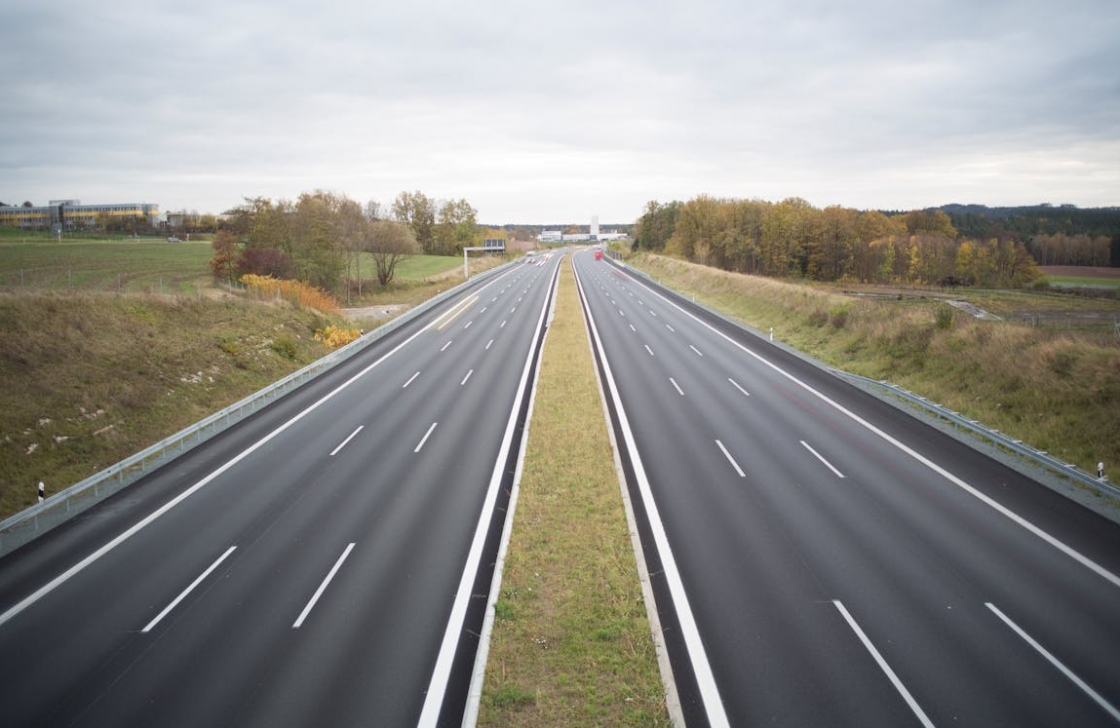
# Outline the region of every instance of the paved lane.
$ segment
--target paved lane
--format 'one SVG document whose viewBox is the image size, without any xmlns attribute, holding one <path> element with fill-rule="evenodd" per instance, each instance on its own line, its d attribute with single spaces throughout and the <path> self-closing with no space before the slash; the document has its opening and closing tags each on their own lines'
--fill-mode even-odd
<svg viewBox="0 0 1120 728">
<path fill-rule="evenodd" d="M 460 723 L 483 601 L 471 596 L 488 585 L 500 502 L 555 281 L 556 260 L 544 266 L 518 266 L 471 288 L 440 311 L 391 336 L 220 438 L 181 458 L 70 524 L 0 561 L 0 628 L 0 696 L 6 725 L 428 725 Z M 27 607 L 13 611 L 27 596 L 147 519 L 149 522 Z"/>
<path fill-rule="evenodd" d="M 1120 700 L 1120 675 L 1115 668 L 1120 630 L 1120 528 L 767 343 L 707 316 L 692 315 L 686 302 L 668 298 L 614 266 L 581 253 L 575 265 L 601 348 L 601 368 L 610 370 L 616 402 L 630 429 L 632 490 L 643 520 L 643 542 L 657 560 L 655 588 L 689 725 L 1114 725 Z M 639 470 L 648 476 L 643 499 Z"/>
</svg>

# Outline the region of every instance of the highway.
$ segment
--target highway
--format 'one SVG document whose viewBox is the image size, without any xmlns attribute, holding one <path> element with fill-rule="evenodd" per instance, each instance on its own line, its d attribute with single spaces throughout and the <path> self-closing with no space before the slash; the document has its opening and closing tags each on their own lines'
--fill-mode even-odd
<svg viewBox="0 0 1120 728">
<path fill-rule="evenodd" d="M 0 561 L 0 726 L 425 726 L 460 725 L 514 462 L 558 268 L 559 258 L 516 266 L 468 286 L 448 304 L 402 327 L 299 390 Z"/>
<path fill-rule="evenodd" d="M 735 327 L 619 266 L 582 251 L 573 260 L 634 508 L 685 719 L 689 726 L 1115 726 L 1120 715 L 1120 527 L 739 327 Z"/>
</svg>

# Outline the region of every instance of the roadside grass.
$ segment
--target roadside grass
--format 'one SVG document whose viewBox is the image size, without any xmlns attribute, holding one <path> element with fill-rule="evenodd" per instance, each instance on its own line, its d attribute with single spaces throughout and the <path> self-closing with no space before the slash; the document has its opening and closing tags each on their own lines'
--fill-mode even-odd
<svg viewBox="0 0 1120 728">
<path fill-rule="evenodd" d="M 347 306 L 352 307 L 387 305 L 414 306 L 464 281 L 462 257 L 446 256 L 412 256 L 399 263 L 394 279 L 383 288 L 375 281 L 365 280 L 361 296 L 353 296 Z M 469 272 L 473 276 L 509 261 L 507 257 L 489 255 L 469 259 Z M 373 271 L 373 263 L 362 263 L 362 271 Z"/>
<path fill-rule="evenodd" d="M 1039 328 L 1003 321 L 978 320 L 947 306 L 940 291 L 908 291 L 906 295 L 863 297 L 832 287 L 789 282 L 730 273 L 661 256 L 640 254 L 627 261 L 682 293 L 742 321 L 768 335 L 772 326 L 775 338 L 841 370 L 897 384 L 1095 474 L 1098 461 L 1120 471 L 1120 345 L 1112 329 L 1085 331 Z M 957 291 L 951 297 L 968 300 L 987 310 L 1002 313 L 1056 308 L 1058 298 L 1074 308 L 1082 302 L 1050 293 Z M 1120 311 L 1115 302 L 1093 301 L 1092 308 Z"/>
<path fill-rule="evenodd" d="M 555 314 L 545 345 L 520 490 L 495 618 L 478 722 L 479 726 L 668 726 L 668 715 L 598 389 L 571 267 L 563 262 Z"/>
<path fill-rule="evenodd" d="M 0 381 L 4 382 L 0 407 L 0 519 L 35 502 L 34 484 L 43 479 L 52 494 L 224 407 L 326 354 L 330 349 L 313 339 L 315 330 L 331 324 L 350 326 L 342 317 L 303 309 L 285 302 L 256 302 L 249 293 L 231 293 L 214 284 L 208 267 L 213 248 L 209 242 L 168 243 L 163 239 L 64 237 L 60 242 L 45 234 L 0 227 Z M 419 256 L 396 282 L 361 302 L 416 305 L 460 282 L 462 261 L 457 257 Z M 501 259 L 489 256 L 470 259 L 472 275 L 500 263 Z M 363 322 L 367 331 L 388 319 Z"/>
<path fill-rule="evenodd" d="M 219 301 L 186 297 L 47 292 L 18 295 L 0 294 L 0 378 L 3 382 L 3 400 L 0 409 L 0 518 L 35 503 L 35 485 L 42 479 L 51 495 L 232 403 L 326 354 L 330 349 L 313 339 L 314 331 L 332 321 L 321 314 L 287 305 L 266 305 L 236 300 Z"/>
<path fill-rule="evenodd" d="M 462 271 L 462 256 L 415 255 L 404 259 L 397 267 L 396 274 L 400 277 L 406 279 L 421 279 L 446 273 L 450 271 Z"/>
</svg>

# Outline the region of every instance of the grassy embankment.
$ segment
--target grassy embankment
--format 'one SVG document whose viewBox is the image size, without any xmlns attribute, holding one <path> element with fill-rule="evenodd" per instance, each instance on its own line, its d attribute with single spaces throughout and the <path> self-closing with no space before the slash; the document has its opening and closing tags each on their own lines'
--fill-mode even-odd
<svg viewBox="0 0 1120 728">
<path fill-rule="evenodd" d="M 329 349 L 313 340 L 314 331 L 331 323 L 346 325 L 340 317 L 283 304 L 256 304 L 213 285 L 207 264 L 212 253 L 209 243 L 119 240 L 55 241 L 48 236 L 15 235 L 9 230 L 0 235 L 0 463 L 0 519 L 36 502 L 35 485 L 42 479 L 52 494 L 236 401 L 324 355 Z M 417 303 L 456 282 L 454 273 L 461 270 L 461 259 L 418 257 L 402 263 L 400 284 L 381 294 L 392 302 Z"/>
<path fill-rule="evenodd" d="M 225 407 L 330 351 L 312 338 L 315 330 L 335 320 L 310 310 L 245 302 L 136 294 L 121 296 L 92 293 L 33 293 L 17 296 L 0 294 L 0 377 L 3 381 L 3 405 L 0 409 L 0 515 L 8 515 L 35 502 L 34 484 L 43 479 L 50 495 Z"/>
<path fill-rule="evenodd" d="M 496 614 L 479 720 L 481 726 L 666 726 L 668 718 L 606 426 L 573 277 L 567 262 L 563 264 L 555 316 L 546 340 L 520 490 Z"/>
<path fill-rule="evenodd" d="M 654 255 L 639 255 L 628 261 L 668 285 L 767 333 L 772 326 L 776 338 L 840 369 L 897 384 L 1094 473 L 1100 460 L 1120 474 L 1120 349 L 1112 330 L 1082 331 L 1050 330 L 1005 322 L 974 319 L 944 302 L 938 289 L 891 292 L 865 288 L 861 292 L 882 294 L 876 297 L 851 295 L 835 287 L 809 285 L 735 274 Z M 951 296 L 1005 317 L 1017 312 L 1091 309 L 1120 312 L 1117 300 L 1086 300 L 1046 293 L 957 290 Z"/>
</svg>

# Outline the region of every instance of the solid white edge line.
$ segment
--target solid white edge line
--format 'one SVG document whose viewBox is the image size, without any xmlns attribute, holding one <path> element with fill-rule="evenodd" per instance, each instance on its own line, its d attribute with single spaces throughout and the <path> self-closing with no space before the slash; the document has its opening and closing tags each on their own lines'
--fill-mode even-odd
<svg viewBox="0 0 1120 728">
<path fill-rule="evenodd" d="M 662 569 L 680 625 L 682 636 L 709 723 L 712 728 L 729 728 L 730 724 L 683 583 L 639 452 L 593 317 L 588 309 L 587 318 L 598 350 L 602 355 L 601 364 L 626 447 L 630 454 L 632 470 L 645 508 L 652 535 L 662 562 Z"/>
<path fill-rule="evenodd" d="M 885 674 L 918 719 L 925 728 L 934 728 L 933 724 L 901 681 L 842 603 L 838 600 L 833 600 L 834 605 Z"/>
<path fill-rule="evenodd" d="M 142 633 L 148 633 L 203 581 L 237 548 L 236 545 L 228 548 L 225 553 L 216 560 L 164 609 L 141 630 Z"/>
<path fill-rule="evenodd" d="M 738 474 L 740 478 L 745 478 L 745 473 L 724 445 L 718 438 L 715 441 L 719 448 Z"/>
<path fill-rule="evenodd" d="M 595 363 L 592 351 L 592 361 L 603 414 L 615 464 L 617 480 L 623 503 L 631 542 L 635 555 L 642 595 L 665 695 L 665 703 L 672 728 L 686 728 L 678 691 L 669 657 L 646 559 L 623 466 L 621 460 L 619 444 L 611 420 L 607 397 L 599 367 Z M 592 336 L 586 312 L 589 301 L 582 287 L 573 259 L 572 267 L 580 293 L 581 307 L 589 349 L 593 347 Z"/>
<path fill-rule="evenodd" d="M 890 444 L 1001 514 L 1114 585 L 1120 588 L 1120 576 L 1116 575 L 987 495 L 877 427 L 865 420 L 764 357 L 681 307 L 676 303 L 647 287 L 652 292 L 683 313 L 782 376 L 811 394 Z M 635 277 L 630 279 L 642 285 Z"/>
<path fill-rule="evenodd" d="M 842 473 L 806 442 L 804 440 L 800 440 L 800 444 L 804 447 L 839 478 L 845 478 L 844 474 Z"/>
<path fill-rule="evenodd" d="M 349 555 L 356 544 L 351 542 L 337 560 L 299 616 L 292 626 L 293 629 L 299 629 L 341 567 L 343 563 Z"/>
<path fill-rule="evenodd" d="M 364 376 L 431 328 L 431 324 L 422 328 L 350 378 L 243 451 L 119 535 L 108 542 L 0 615 L 0 627 L 8 621 L 146 527 L 253 453 Z M 488 287 L 497 281 L 491 281 L 483 286 Z"/>
<path fill-rule="evenodd" d="M 538 358 L 534 373 L 534 383 L 527 408 L 526 420 L 521 439 L 508 504 L 486 608 L 463 718 L 462 728 L 475 728 L 479 711 L 495 615 L 495 604 L 500 594 L 505 562 L 518 500 L 534 407 L 543 355 Z M 549 308 L 549 319 L 550 323 L 556 304 L 555 294 Z M 541 346 L 542 351 L 551 327 L 546 327 Z"/>
<path fill-rule="evenodd" d="M 680 396 L 684 396 L 684 392 L 676 381 L 673 377 L 669 377 L 669 380 Z"/>
<path fill-rule="evenodd" d="M 416 371 L 402 386 L 402 389 L 407 387 L 420 375 L 420 371 Z"/>
<path fill-rule="evenodd" d="M 478 570 L 487 533 L 487 526 L 492 519 L 501 482 L 505 473 L 505 465 L 516 429 L 517 415 L 526 393 L 526 384 L 532 370 L 533 347 L 530 345 L 517 389 L 517 393 L 504 434 L 462 575 L 455 597 L 428 688 L 425 693 L 424 705 L 417 724 L 418 728 L 433 728 L 437 726 L 447 688 L 453 661 L 464 624 L 467 608 L 472 597 L 472 587 Z M 531 343 L 536 342 L 544 325 L 549 306 L 543 305 Z M 552 287 L 557 286 L 559 270 L 558 265 L 554 270 Z"/>
<path fill-rule="evenodd" d="M 330 453 L 331 458 L 339 452 L 363 429 L 364 425 L 359 425 L 349 436 Z"/>
<path fill-rule="evenodd" d="M 433 422 L 419 443 L 414 450 L 414 453 L 419 453 L 422 448 L 438 424 L 438 422 Z"/>
<path fill-rule="evenodd" d="M 734 379 L 728 378 L 728 381 L 745 396 L 750 396 L 749 392 L 739 385 Z"/>
<path fill-rule="evenodd" d="M 1027 633 L 1008 617 L 991 602 L 985 602 L 985 606 L 998 617 L 1022 639 L 1049 662 L 1068 679 L 1083 691 L 1115 720 L 1120 721 L 1120 711 L 1106 700 Z"/>
</svg>

